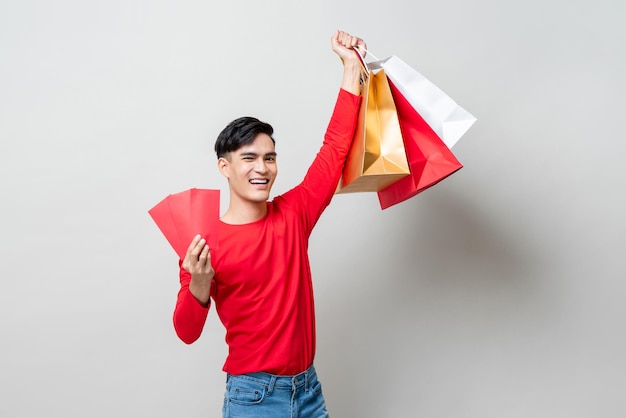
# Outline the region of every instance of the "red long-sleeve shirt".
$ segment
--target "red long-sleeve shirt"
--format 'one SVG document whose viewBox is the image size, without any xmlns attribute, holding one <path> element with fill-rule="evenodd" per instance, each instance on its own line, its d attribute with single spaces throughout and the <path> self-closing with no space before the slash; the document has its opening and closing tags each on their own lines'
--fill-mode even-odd
<svg viewBox="0 0 626 418">
<path fill-rule="evenodd" d="M 234 225 L 219 222 L 219 249 L 210 253 L 215 273 L 211 293 L 218 314 L 226 329 L 226 339 L 229 351 L 223 370 L 231 375 L 262 371 L 283 375 L 293 375 L 306 370 L 313 362 L 316 346 L 316 336 L 313 292 L 308 254 L 308 239 L 314 226 L 333 196 L 354 134 L 361 98 L 341 89 L 320 150 L 302 182 L 291 190 L 267 203 L 268 211 L 264 218 L 248 224 Z M 189 291 L 190 273 L 180 268 L 180 288 L 174 313 L 174 325 L 179 338 L 189 344 L 197 340 L 202 332 L 209 309 L 202 306 Z"/>
</svg>

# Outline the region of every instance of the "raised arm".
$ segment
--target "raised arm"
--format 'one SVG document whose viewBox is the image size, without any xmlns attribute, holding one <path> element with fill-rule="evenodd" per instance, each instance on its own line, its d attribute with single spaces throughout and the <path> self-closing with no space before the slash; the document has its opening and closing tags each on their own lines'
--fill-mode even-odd
<svg viewBox="0 0 626 418">
<path fill-rule="evenodd" d="M 360 82 L 363 69 L 358 56 L 353 48 L 358 48 L 363 56 L 365 52 L 365 43 L 360 38 L 352 36 L 344 32 L 338 31 L 331 37 L 331 45 L 333 50 L 339 57 L 343 64 L 343 77 L 341 86 L 333 112 L 325 134 L 322 146 L 308 170 L 303 181 L 293 189 L 284 195 L 288 200 L 288 195 L 298 195 L 297 200 L 305 217 L 307 228 L 311 230 L 333 197 L 343 169 L 355 132 L 361 100 L 360 94 L 361 88 Z"/>
</svg>

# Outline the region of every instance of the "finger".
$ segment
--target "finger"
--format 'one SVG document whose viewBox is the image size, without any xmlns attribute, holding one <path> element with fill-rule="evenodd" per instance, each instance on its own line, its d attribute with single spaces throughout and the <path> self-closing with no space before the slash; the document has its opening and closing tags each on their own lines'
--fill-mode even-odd
<svg viewBox="0 0 626 418">
<path fill-rule="evenodd" d="M 206 244 L 206 241 L 203 237 L 201 240 L 196 243 L 195 247 L 192 249 L 191 253 L 197 261 L 197 259 Z"/>
<path fill-rule="evenodd" d="M 362 39 L 358 39 L 357 37 L 357 43 L 355 46 L 359 51 L 363 57 L 365 57 L 367 52 L 367 47 L 365 43 Z"/>
<path fill-rule="evenodd" d="M 351 35 L 347 34 L 346 33 L 345 42 L 344 44 L 347 48 L 351 48 L 353 46 L 353 42 L 357 39 Z"/>
<path fill-rule="evenodd" d="M 186 255 L 184 259 L 182 264 L 182 268 L 188 272 L 190 272 L 191 268 L 188 255 Z"/>
<path fill-rule="evenodd" d="M 211 267 L 210 260 L 210 254 L 208 254 L 208 245 L 203 245 L 202 247 L 198 246 L 198 247 L 194 249 L 190 255 L 188 262 L 189 267 L 188 271 L 192 274 L 200 274 L 205 272 L 207 266 Z M 206 247 L 206 252 L 204 251 L 204 247 Z"/>
<path fill-rule="evenodd" d="M 198 264 L 200 268 L 204 267 L 207 263 L 207 261 L 210 261 L 210 251 L 209 247 L 206 243 L 199 254 L 198 263 Z"/>
<path fill-rule="evenodd" d="M 341 42 L 344 47 L 348 48 L 350 47 L 351 37 L 349 34 L 345 33 L 344 32 L 342 39 L 341 37 Z"/>
<path fill-rule="evenodd" d="M 337 45 L 339 42 L 338 40 L 341 32 L 338 30 L 336 30 L 336 31 L 331 38 L 331 42 L 333 45 Z"/>
<path fill-rule="evenodd" d="M 195 247 L 202 238 L 200 234 L 197 234 L 192 240 L 188 248 L 187 253 L 190 253 Z"/>
<path fill-rule="evenodd" d="M 344 49 L 344 45 L 345 39 L 346 34 L 345 33 L 341 31 L 337 31 L 332 40 L 332 44 L 333 50 L 334 50 L 339 53 Z"/>
<path fill-rule="evenodd" d="M 200 234 L 197 234 L 192 240 L 188 248 L 183 261 L 183 267 L 186 271 L 190 272 L 193 266 L 193 262 L 198 258 L 192 255 L 193 251 L 198 244 L 202 238 Z"/>
<path fill-rule="evenodd" d="M 199 257 L 206 242 L 203 238 L 191 249 L 186 258 L 188 258 L 189 265 L 191 269 L 195 269 L 199 261 Z"/>
<path fill-rule="evenodd" d="M 339 43 L 343 46 L 346 46 L 346 42 L 349 37 L 349 34 L 345 32 L 341 31 L 339 33 L 338 39 Z"/>
</svg>

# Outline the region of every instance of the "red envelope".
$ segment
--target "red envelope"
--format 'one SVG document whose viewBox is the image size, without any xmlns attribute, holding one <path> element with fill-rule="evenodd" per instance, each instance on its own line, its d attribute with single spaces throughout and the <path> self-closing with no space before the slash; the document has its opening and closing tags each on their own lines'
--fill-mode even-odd
<svg viewBox="0 0 626 418">
<path fill-rule="evenodd" d="M 408 161 L 411 174 L 399 180 L 388 187 L 378 192 L 379 200 L 382 210 L 408 199 L 436 184 L 462 168 L 461 164 L 442 140 L 432 129 L 399 91 L 390 79 L 389 83 L 396 106 Z"/>
<path fill-rule="evenodd" d="M 218 232 L 220 204 L 219 199 L 219 190 L 201 189 L 192 188 L 188 190 L 168 196 L 151 209 L 148 212 L 175 251 L 182 260 L 185 256 L 186 252 L 193 238 L 198 234 L 205 238 L 210 248 L 216 250 L 219 246 L 219 237 Z"/>
</svg>

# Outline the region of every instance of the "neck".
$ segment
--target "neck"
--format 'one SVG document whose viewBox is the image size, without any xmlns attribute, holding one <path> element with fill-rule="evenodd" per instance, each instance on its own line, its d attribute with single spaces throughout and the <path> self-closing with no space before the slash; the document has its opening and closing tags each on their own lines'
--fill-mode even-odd
<svg viewBox="0 0 626 418">
<path fill-rule="evenodd" d="M 234 202 L 231 200 L 229 207 L 225 214 L 220 219 L 224 222 L 230 224 L 244 224 L 254 222 L 264 217 L 267 213 L 267 202 L 258 202 L 253 203 L 249 202 L 244 203 L 242 202 Z"/>
</svg>

